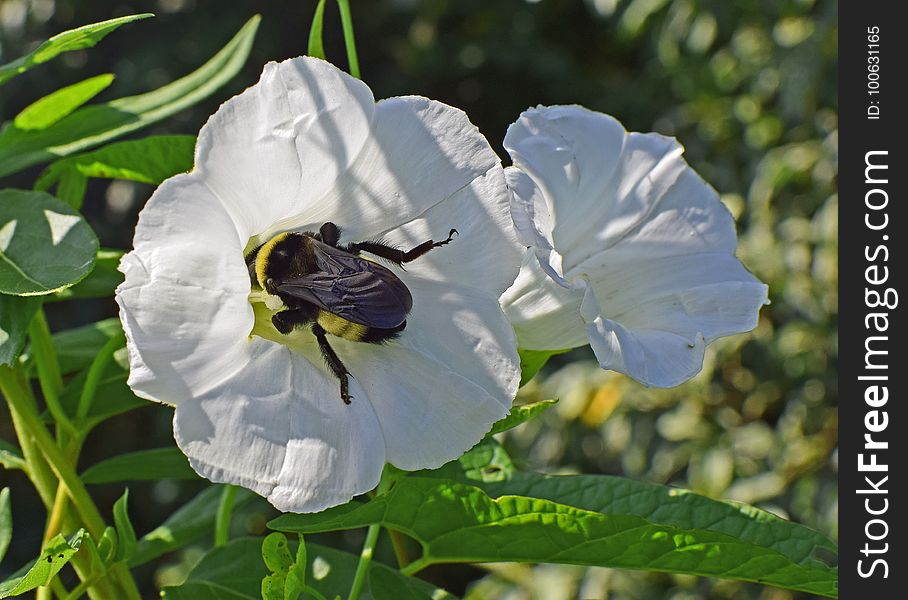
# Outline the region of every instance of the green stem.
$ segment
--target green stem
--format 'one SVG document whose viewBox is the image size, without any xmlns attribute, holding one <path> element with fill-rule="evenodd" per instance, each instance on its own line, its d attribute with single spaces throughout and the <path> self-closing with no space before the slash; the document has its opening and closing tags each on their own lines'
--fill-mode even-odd
<svg viewBox="0 0 908 600">
<path fill-rule="evenodd" d="M 431 565 L 432 561 L 424 557 L 412 562 L 405 567 L 400 569 L 400 573 L 407 576 L 411 576 L 423 569 Z"/>
<path fill-rule="evenodd" d="M 225 545 L 229 538 L 229 532 L 233 507 L 237 489 L 235 486 L 227 484 L 223 488 L 216 516 L 215 525 L 214 545 L 217 547 Z"/>
<path fill-rule="evenodd" d="M 63 451 L 57 444 L 43 423 L 25 382 L 20 381 L 20 374 L 9 367 L 0 365 L 0 388 L 9 406 L 10 411 L 18 422 L 17 431 L 20 439 L 30 439 L 43 456 L 49 467 L 57 477 L 60 485 L 64 486 L 86 529 L 96 539 L 100 539 L 105 527 L 105 523 L 92 499 Z M 141 599 L 134 581 L 126 568 L 122 565 L 114 565 L 110 571 L 121 589 L 120 597 L 131 600 Z M 51 498 L 44 503 L 50 508 L 54 505 L 53 492 L 47 491 Z M 51 484 L 49 490 L 53 490 L 56 484 Z"/>
<path fill-rule="evenodd" d="M 398 568 L 405 568 L 411 561 L 407 547 L 406 537 L 400 532 L 389 528 L 389 534 L 394 552 L 398 563 Z"/>
<path fill-rule="evenodd" d="M 76 600 L 86 593 L 91 586 L 94 582 L 92 579 L 90 579 L 80 582 L 65 598 L 65 600 Z"/>
<path fill-rule="evenodd" d="M 340 14 L 350 73 L 353 77 L 360 78 L 360 72 L 354 36 L 352 18 L 349 4 L 349 0 L 337 0 Z"/>
<path fill-rule="evenodd" d="M 116 335 L 108 340 L 95 357 L 92 362 L 88 370 L 82 391 L 81 390 L 76 416 L 77 422 L 82 422 L 86 417 L 96 394 L 99 383 L 105 369 L 113 356 L 114 352 L 119 349 L 123 342 L 122 335 Z"/>
<path fill-rule="evenodd" d="M 75 428 L 63 409 L 59 399 L 63 386 L 63 381 L 49 328 L 42 307 L 36 313 L 29 326 L 29 336 L 40 385 L 47 407 L 57 423 L 70 435 L 76 435 Z"/>
<path fill-rule="evenodd" d="M 367 572 L 370 565 L 381 527 L 379 523 L 369 526 L 366 537 L 349 595 L 347 600 L 358 600 L 360 593 L 365 582 Z"/>
</svg>

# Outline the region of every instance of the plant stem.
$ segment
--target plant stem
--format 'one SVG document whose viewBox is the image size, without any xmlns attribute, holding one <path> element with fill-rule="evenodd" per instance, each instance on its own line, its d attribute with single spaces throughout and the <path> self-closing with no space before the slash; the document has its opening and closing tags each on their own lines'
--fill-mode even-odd
<svg viewBox="0 0 908 600">
<path fill-rule="evenodd" d="M 356 78 L 360 78 L 360 72 L 354 36 L 352 18 L 349 4 L 349 0 L 337 0 L 339 9 L 348 61 L 349 71 L 352 76 Z"/>
<path fill-rule="evenodd" d="M 122 335 L 116 335 L 108 340 L 95 357 L 92 362 L 88 370 L 86 377 L 80 396 L 76 414 L 76 420 L 80 423 L 85 419 L 88 414 L 91 404 L 94 399 L 98 385 L 105 368 L 110 361 L 114 353 L 123 344 L 123 339 Z"/>
<path fill-rule="evenodd" d="M 406 545 L 406 537 L 398 531 L 392 529 L 388 529 L 392 545 L 399 568 L 405 568 L 411 561 Z"/>
<path fill-rule="evenodd" d="M 53 505 L 48 517 L 44 538 L 44 542 L 46 543 L 57 534 L 61 532 L 67 504 L 67 498 L 66 487 L 61 483 L 59 483 L 57 489 Z"/>
<path fill-rule="evenodd" d="M 229 538 L 229 532 L 233 507 L 237 489 L 235 486 L 227 484 L 223 488 L 216 516 L 215 525 L 214 545 L 217 547 L 225 545 Z"/>
<path fill-rule="evenodd" d="M 357 600 L 364 584 L 365 580 L 377 541 L 381 526 L 377 522 L 369 527 L 351 588 L 348 600 Z"/>
<path fill-rule="evenodd" d="M 433 563 L 424 557 L 422 557 L 412 562 L 405 567 L 400 569 L 400 573 L 407 576 L 411 576 L 423 569 L 431 565 Z"/>
<path fill-rule="evenodd" d="M 42 307 L 36 313 L 29 326 L 29 336 L 40 385 L 47 407 L 57 423 L 70 435 L 76 435 L 75 428 L 63 409 L 59 399 L 63 386 L 63 381 L 48 325 Z"/>
</svg>

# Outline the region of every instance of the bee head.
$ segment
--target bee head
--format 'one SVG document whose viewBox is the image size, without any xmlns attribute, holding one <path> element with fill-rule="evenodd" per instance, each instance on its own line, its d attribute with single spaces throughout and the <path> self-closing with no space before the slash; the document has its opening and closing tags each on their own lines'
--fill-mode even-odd
<svg viewBox="0 0 908 600">
<path fill-rule="evenodd" d="M 302 249 L 304 242 L 301 235 L 293 232 L 286 232 L 277 235 L 261 246 L 256 253 L 254 262 L 256 279 L 257 283 L 266 291 L 271 294 L 275 294 L 275 287 L 276 283 L 286 278 L 290 275 L 295 258 Z"/>
</svg>

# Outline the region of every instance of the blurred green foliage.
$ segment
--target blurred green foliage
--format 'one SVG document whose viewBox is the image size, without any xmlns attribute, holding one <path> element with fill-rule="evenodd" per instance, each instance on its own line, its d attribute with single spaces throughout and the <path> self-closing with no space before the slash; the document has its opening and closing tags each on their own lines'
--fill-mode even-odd
<svg viewBox="0 0 908 600">
<path fill-rule="evenodd" d="M 754 333 L 728 338 L 711 346 L 703 372 L 691 382 L 671 390 L 647 389 L 619 375 L 598 370 L 587 348 L 557 357 L 522 391 L 519 402 L 559 397 L 560 405 L 504 436 L 507 448 L 526 467 L 553 472 L 611 473 L 687 487 L 708 495 L 751 502 L 836 537 L 837 117 L 836 93 L 837 7 L 835 0 L 352 0 L 363 77 L 379 97 L 420 93 L 464 109 L 500 152 L 505 129 L 523 109 L 536 104 L 577 103 L 614 115 L 630 129 L 674 135 L 685 145 L 687 161 L 716 188 L 739 222 L 739 258 L 770 287 L 771 305 L 764 308 Z M 314 2 L 185 0 L 0 0 L 0 63 L 30 51 L 38 40 L 72 27 L 134 12 L 153 11 L 158 17 L 111 34 L 98 49 L 74 52 L 8 82 L 0 96 L 0 111 L 5 119 L 52 90 L 104 72 L 116 73 L 116 80 L 97 100 L 147 91 L 188 73 L 222 45 L 253 12 L 264 18 L 252 55 L 242 74 L 215 97 L 145 133 L 195 133 L 221 101 L 254 82 L 265 62 L 305 53 Z M 429 571 L 426 576 L 468 598 L 736 599 L 787 600 L 798 595 L 753 585 L 676 576 L 554 566 L 493 566 Z M 91 181 L 84 209 L 103 246 L 128 248 L 137 213 L 153 188 L 138 183 Z M 153 405 L 104 425 L 104 443 L 86 448 L 84 467 L 119 452 L 167 445 L 170 437 L 169 410 Z M 201 487 L 197 482 L 165 482 L 134 486 L 138 533 L 151 529 Z M 49 316 L 56 330 L 115 315 L 112 298 L 85 303 L 60 302 Z M 165 558 L 141 572 L 149 596 L 155 586 L 177 582 L 200 552 L 197 548 Z M 329 59 L 346 66 L 336 7 L 327 3 L 324 44 Z M 236 521 L 243 533 L 262 534 L 269 509 L 254 503 Z M 16 520 L 41 522 L 27 496 L 13 488 Z M 31 188 L 37 169 L 8 178 L 7 185 Z M 322 542 L 355 548 L 357 534 L 343 534 Z M 111 505 L 122 490 L 100 486 L 98 495 Z"/>
</svg>

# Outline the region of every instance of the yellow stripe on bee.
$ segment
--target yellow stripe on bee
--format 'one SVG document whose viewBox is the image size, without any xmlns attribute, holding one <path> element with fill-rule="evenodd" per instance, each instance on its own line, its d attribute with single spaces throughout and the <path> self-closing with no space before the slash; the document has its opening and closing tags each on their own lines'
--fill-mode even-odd
<svg viewBox="0 0 908 600">
<path fill-rule="evenodd" d="M 335 336 L 344 338 L 353 341 L 360 341 L 366 335 L 368 328 L 363 325 L 354 323 L 336 315 L 325 311 L 319 311 L 317 318 L 317 323 L 329 333 Z"/>
<path fill-rule="evenodd" d="M 261 246 L 256 256 L 255 267 L 256 277 L 259 285 L 263 290 L 265 287 L 265 267 L 267 263 L 267 258 L 276 244 L 290 235 L 290 232 L 284 232 L 273 237 L 267 242 Z"/>
</svg>

